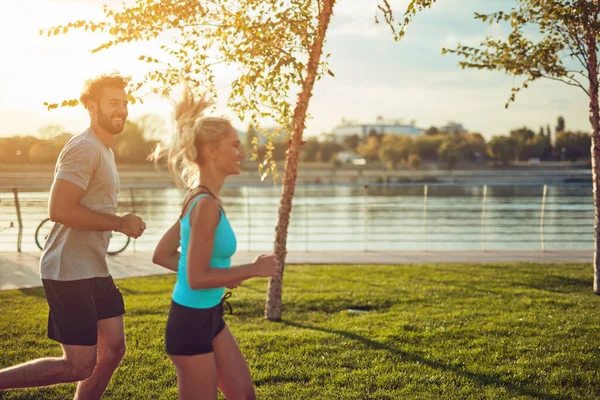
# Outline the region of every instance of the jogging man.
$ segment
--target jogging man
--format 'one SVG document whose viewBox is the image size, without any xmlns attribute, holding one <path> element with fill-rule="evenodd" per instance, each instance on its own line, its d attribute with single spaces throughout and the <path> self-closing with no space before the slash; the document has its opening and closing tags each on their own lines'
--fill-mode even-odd
<svg viewBox="0 0 600 400">
<path fill-rule="evenodd" d="M 146 226 L 141 218 L 132 214 L 117 216 L 117 199 L 120 183 L 111 146 L 117 135 L 121 133 L 128 115 L 126 89 L 129 79 L 115 73 L 99 76 L 86 82 L 80 99 L 90 115 L 90 127 L 67 143 L 58 157 L 49 202 L 49 217 L 55 224 L 47 240 L 40 262 L 40 272 L 49 307 L 48 337 L 60 343 L 64 352 L 61 358 L 43 358 L 0 370 L 0 390 L 37 387 L 79 381 L 74 399 L 100 399 L 125 352 L 123 316 L 125 311 L 122 296 L 109 273 L 106 258 L 111 231 L 121 232 L 133 238 L 141 236 Z"/>
</svg>

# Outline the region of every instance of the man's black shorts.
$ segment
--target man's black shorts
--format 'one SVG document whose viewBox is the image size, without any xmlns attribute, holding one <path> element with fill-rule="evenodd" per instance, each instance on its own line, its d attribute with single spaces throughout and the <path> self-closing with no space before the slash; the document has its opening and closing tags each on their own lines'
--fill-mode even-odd
<svg viewBox="0 0 600 400">
<path fill-rule="evenodd" d="M 118 288 L 115 284 L 111 276 L 69 281 L 62 281 L 42 279 L 43 284 L 50 310 L 48 320 L 48 337 L 65 345 L 73 345 L 92 346 L 97 344 L 98 321 L 119 316 L 125 313 L 123 298 Z"/>
<path fill-rule="evenodd" d="M 207 309 L 198 309 L 186 307 L 172 301 L 166 328 L 166 350 L 168 355 L 185 355 L 189 356 L 209 353 L 213 351 L 212 341 L 226 326 L 223 316 L 223 306 L 222 302 L 215 306 Z"/>
</svg>

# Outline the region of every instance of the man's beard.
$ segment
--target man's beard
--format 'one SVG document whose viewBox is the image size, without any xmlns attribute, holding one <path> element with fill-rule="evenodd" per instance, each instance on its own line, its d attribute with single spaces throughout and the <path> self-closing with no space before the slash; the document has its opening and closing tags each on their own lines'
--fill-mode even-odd
<svg viewBox="0 0 600 400">
<path fill-rule="evenodd" d="M 115 135 L 120 134 L 123 130 L 127 116 L 128 115 L 120 115 L 116 112 L 109 116 L 107 115 L 99 108 L 98 119 L 98 123 L 101 128 L 110 133 Z M 113 123 L 111 120 L 114 118 L 120 118 L 122 121 L 121 125 L 117 122 Z"/>
</svg>

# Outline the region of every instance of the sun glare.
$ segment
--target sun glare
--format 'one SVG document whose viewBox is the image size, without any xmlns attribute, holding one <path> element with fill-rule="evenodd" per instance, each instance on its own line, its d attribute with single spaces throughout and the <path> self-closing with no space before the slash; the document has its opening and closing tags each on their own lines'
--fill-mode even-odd
<svg viewBox="0 0 600 400">
<path fill-rule="evenodd" d="M 82 29 L 55 36 L 39 35 L 41 30 L 79 20 L 102 20 L 103 14 L 98 2 L 54 0 L 27 0 L 22 2 L 13 2 L 10 6 L 10 12 L 0 14 L 0 36 L 2 40 L 3 61 L 0 65 L 0 86 L 7 95 L 0 97 L 0 117 L 5 117 L 4 133 L 15 132 L 35 132 L 40 125 L 56 122 L 76 131 L 86 117 L 79 108 L 61 108 L 48 112 L 44 106 L 44 102 L 55 103 L 78 98 L 83 82 L 93 76 L 115 70 L 132 77 L 134 81 L 139 81 L 152 68 L 156 68 L 156 64 L 148 64 L 138 60 L 140 54 L 158 58 L 163 54 L 158 42 L 136 42 L 91 54 L 90 50 L 111 39 L 107 34 L 86 32 Z M 131 118 L 141 114 L 156 113 L 168 119 L 172 113 L 171 103 L 157 96 L 150 95 L 144 98 L 144 105 L 132 105 L 130 111 Z M 215 111 L 223 115 L 230 84 L 231 71 L 224 66 L 215 71 L 219 97 Z M 14 112 L 22 113 L 37 113 L 41 121 L 19 121 Z"/>
</svg>

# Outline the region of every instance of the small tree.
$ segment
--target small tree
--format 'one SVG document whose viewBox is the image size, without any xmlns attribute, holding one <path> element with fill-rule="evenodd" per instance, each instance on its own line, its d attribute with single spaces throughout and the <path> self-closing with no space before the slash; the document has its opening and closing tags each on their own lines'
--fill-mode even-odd
<svg viewBox="0 0 600 400">
<path fill-rule="evenodd" d="M 364 158 L 368 161 L 377 161 L 379 152 L 380 145 L 380 141 L 376 135 L 370 135 L 367 139 L 366 143 L 359 145 L 357 149 L 358 154 Z"/>
<path fill-rule="evenodd" d="M 486 150 L 486 145 L 485 140 L 481 134 L 475 133 L 463 133 L 456 138 L 461 159 L 472 162 L 481 160 L 485 158 Z"/>
<path fill-rule="evenodd" d="M 378 153 L 379 159 L 390 169 L 394 169 L 399 164 L 407 161 L 410 154 L 414 152 L 414 143 L 411 137 L 402 135 L 398 136 L 389 134 L 383 137 Z"/>
<path fill-rule="evenodd" d="M 441 163 L 445 163 L 448 170 L 452 170 L 460 160 L 460 151 L 459 146 L 454 138 L 449 138 L 441 144 L 438 150 L 439 159 Z"/>
<path fill-rule="evenodd" d="M 453 53 L 465 58 L 459 63 L 462 68 L 470 68 L 502 71 L 509 75 L 526 77 L 520 87 L 514 87 L 506 105 L 515 100 L 518 92 L 533 82 L 542 78 L 553 80 L 581 89 L 589 100 L 589 114 L 592 133 L 591 140 L 592 180 L 595 212 L 594 227 L 594 279 L 593 286 L 596 293 L 600 294 L 600 196 L 598 192 L 600 184 L 600 123 L 598 66 L 598 39 L 600 35 L 600 3 L 596 0 L 517 0 L 518 6 L 507 12 L 501 11 L 490 14 L 475 13 L 475 18 L 485 23 L 505 23 L 510 24 L 511 31 L 507 39 L 495 39 L 487 37 L 478 48 L 459 44 L 455 49 L 443 49 L 443 53 Z M 419 11 L 432 6 L 436 0 L 411 0 L 404 20 L 400 23 L 398 37 L 402 37 L 413 16 Z M 537 35 L 527 35 L 531 28 L 537 29 Z M 566 64 L 567 60 L 579 65 L 580 69 Z M 394 22 L 390 9 L 386 21 Z M 564 120 L 556 127 L 565 130 Z"/>
<path fill-rule="evenodd" d="M 535 137 L 528 140 L 524 143 L 521 149 L 521 158 L 524 160 L 528 160 L 534 158 L 542 159 L 547 151 L 547 140 L 544 136 L 536 135 Z"/>
<path fill-rule="evenodd" d="M 491 155 L 493 159 L 501 161 L 502 164 L 505 168 L 509 163 L 510 161 L 515 159 L 517 155 L 518 149 L 518 144 L 516 139 L 512 137 L 500 136 L 496 136 L 491 139 L 488 145 L 489 150 Z"/>
<path fill-rule="evenodd" d="M 517 158 L 520 160 L 526 160 L 527 158 L 524 152 L 525 147 L 527 142 L 534 138 L 535 134 L 532 130 L 526 127 L 512 130 L 509 135 L 516 140 L 518 150 L 517 153 Z"/>
<path fill-rule="evenodd" d="M 437 127 L 433 126 L 432 126 L 426 130 L 425 133 L 426 136 L 433 136 L 438 135 L 441 133 Z"/>
<path fill-rule="evenodd" d="M 558 135 L 559 132 L 564 132 L 566 128 L 565 121 L 565 119 L 561 116 L 559 116 L 557 120 L 557 125 L 555 131 Z"/>
<path fill-rule="evenodd" d="M 356 134 L 352 135 L 343 137 L 342 144 L 344 150 L 352 152 L 356 152 L 357 148 L 360 144 L 361 140 L 360 136 Z"/>
<path fill-rule="evenodd" d="M 433 161 L 438 161 L 438 150 L 441 145 L 446 139 L 446 135 L 434 135 L 432 136 L 421 136 L 416 138 L 415 142 L 416 152 L 422 160 Z"/>
<path fill-rule="evenodd" d="M 556 157 L 560 159 L 564 155 L 565 160 L 576 161 L 583 158 L 589 158 L 589 147 L 590 135 L 582 132 L 576 132 L 564 131 L 557 134 L 555 150 L 556 152 Z"/>
<path fill-rule="evenodd" d="M 413 170 L 417 170 L 421 168 L 422 162 L 421 157 L 417 154 L 410 154 L 408 158 L 407 164 L 410 169 Z"/>
</svg>

